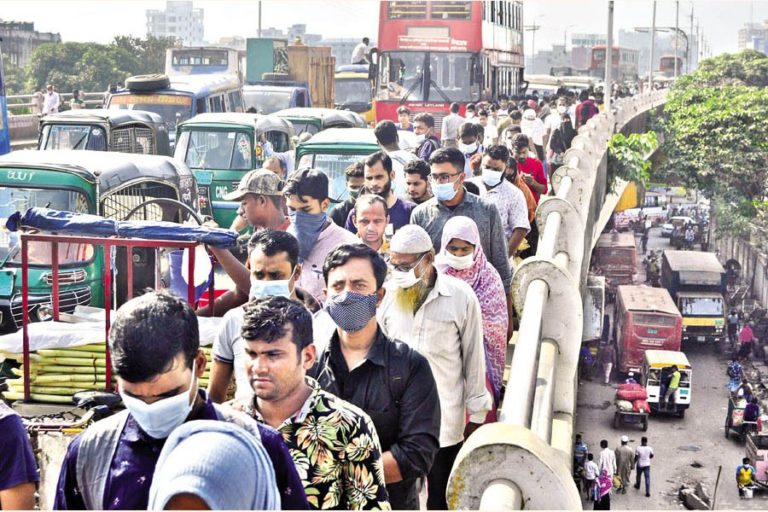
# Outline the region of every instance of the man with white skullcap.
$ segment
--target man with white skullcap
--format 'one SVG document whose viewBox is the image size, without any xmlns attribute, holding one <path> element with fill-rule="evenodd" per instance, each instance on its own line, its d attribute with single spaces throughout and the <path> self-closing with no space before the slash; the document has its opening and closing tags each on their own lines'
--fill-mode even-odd
<svg viewBox="0 0 768 512">
<path fill-rule="evenodd" d="M 626 488 L 629 482 L 632 469 L 634 462 L 634 450 L 628 446 L 629 438 L 625 435 L 621 435 L 621 446 L 616 449 L 615 452 L 618 474 L 621 481 L 621 485 L 617 491 L 623 494 L 626 494 Z"/>
<path fill-rule="evenodd" d="M 431 238 L 424 229 L 416 225 L 406 225 L 396 232 L 391 241 L 390 250 L 390 278 L 385 286 L 387 291 L 378 312 L 379 323 L 388 337 L 403 341 L 424 355 L 429 362 L 437 385 L 441 412 L 440 446 L 428 478 L 428 509 L 447 509 L 445 492 L 450 471 L 464 439 L 480 426 L 492 405 L 491 395 L 486 387 L 486 370 L 480 305 L 471 287 L 462 281 L 437 271 L 433 264 L 435 255 Z M 465 410 L 471 417 L 465 428 Z"/>
</svg>

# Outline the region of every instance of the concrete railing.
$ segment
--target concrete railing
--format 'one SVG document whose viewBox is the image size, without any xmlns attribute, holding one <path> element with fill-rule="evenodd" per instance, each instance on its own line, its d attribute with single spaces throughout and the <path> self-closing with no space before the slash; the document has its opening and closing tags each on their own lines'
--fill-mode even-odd
<svg viewBox="0 0 768 512">
<path fill-rule="evenodd" d="M 13 95 L 7 96 L 7 104 L 9 115 L 11 117 L 18 114 L 23 114 L 19 111 L 29 109 L 32 114 L 40 114 L 42 109 L 43 99 L 43 95 L 28 94 L 30 95 Z M 81 92 L 81 97 L 84 101 L 86 108 L 97 108 L 103 105 L 106 92 Z M 59 93 L 61 103 L 62 107 L 69 108 L 69 103 L 72 98 L 72 93 Z"/>
<path fill-rule="evenodd" d="M 518 339 L 515 346 L 499 422 L 483 426 L 465 442 L 456 460 L 450 478 L 448 502 L 450 509 L 581 509 L 580 497 L 572 476 L 573 436 L 576 401 L 578 356 L 581 347 L 584 310 L 582 304 L 591 253 L 597 238 L 605 226 L 604 208 L 614 209 L 615 203 L 607 190 L 607 142 L 613 134 L 623 130 L 644 131 L 646 112 L 665 103 L 666 91 L 653 92 L 617 101 L 611 113 L 601 113 L 580 129 L 565 157 L 566 164 L 555 172 L 552 182 L 556 194 L 542 199 L 535 214 L 540 236 L 536 256 L 526 259 L 515 272 L 512 285 L 515 308 L 521 313 Z"/>
</svg>

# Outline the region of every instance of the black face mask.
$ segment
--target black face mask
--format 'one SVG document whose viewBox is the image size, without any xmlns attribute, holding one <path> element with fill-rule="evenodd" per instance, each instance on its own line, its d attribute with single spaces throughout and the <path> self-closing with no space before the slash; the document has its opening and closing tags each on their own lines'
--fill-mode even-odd
<svg viewBox="0 0 768 512">
<path fill-rule="evenodd" d="M 527 158 L 522 156 L 517 158 L 517 161 L 522 164 L 523 162 L 524 164 Z"/>
</svg>

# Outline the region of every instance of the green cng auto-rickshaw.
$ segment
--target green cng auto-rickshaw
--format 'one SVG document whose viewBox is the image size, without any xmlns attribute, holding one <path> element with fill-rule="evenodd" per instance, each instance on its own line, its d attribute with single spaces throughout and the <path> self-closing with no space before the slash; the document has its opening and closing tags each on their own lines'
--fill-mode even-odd
<svg viewBox="0 0 768 512">
<path fill-rule="evenodd" d="M 0 157 L 0 332 L 12 332 L 21 326 L 21 253 L 18 233 L 5 229 L 7 218 L 17 211 L 24 213 L 29 207 L 44 207 L 63 211 L 94 214 L 117 220 L 150 220 L 182 222 L 197 212 L 197 188 L 194 176 L 184 164 L 166 156 L 139 155 L 89 151 L 17 151 Z M 103 256 L 100 249 L 87 244 L 60 243 L 58 249 L 61 312 L 71 313 L 77 305 L 103 306 Z M 34 322 L 51 319 L 51 244 L 31 241 L 29 248 L 29 315 Z M 155 284 L 155 251 L 136 248 L 131 254 L 134 264 L 134 292 Z M 127 294 L 126 276 L 117 273 L 114 287 L 118 305 Z M 125 268 L 126 251 L 115 253 L 115 268 Z"/>
<path fill-rule="evenodd" d="M 199 206 L 202 214 L 211 215 L 220 226 L 229 228 L 237 214 L 239 203 L 225 200 L 226 194 L 234 190 L 247 172 L 261 167 L 266 158 L 273 155 L 281 157 L 286 161 L 292 161 L 295 147 L 292 140 L 294 132 L 290 122 L 276 116 L 246 113 L 208 113 L 199 115 L 180 124 L 178 128 L 175 158 L 185 163 L 195 174 L 199 188 Z"/>
<path fill-rule="evenodd" d="M 278 111 L 274 115 L 286 119 L 292 123 L 297 136 L 306 133 L 313 136 L 319 132 L 331 128 L 367 128 L 366 120 L 360 115 L 351 111 L 326 108 L 291 108 Z"/>
<path fill-rule="evenodd" d="M 43 150 L 71 149 L 82 150 L 109 151 L 127 153 L 171 155 L 168 130 L 161 116 L 153 112 L 133 110 L 82 109 L 47 115 L 41 119 L 38 149 Z"/>
</svg>

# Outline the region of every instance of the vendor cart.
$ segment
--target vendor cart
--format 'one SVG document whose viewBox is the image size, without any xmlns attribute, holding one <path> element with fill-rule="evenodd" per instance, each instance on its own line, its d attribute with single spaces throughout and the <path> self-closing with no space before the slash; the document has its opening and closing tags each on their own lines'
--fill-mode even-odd
<svg viewBox="0 0 768 512">
<path fill-rule="evenodd" d="M 749 435 L 757 431 L 757 423 L 752 421 L 744 421 L 744 409 L 747 403 L 744 399 L 738 399 L 729 398 L 728 408 L 725 421 L 724 433 L 727 440 L 732 433 L 737 434 L 743 443 Z"/>
<path fill-rule="evenodd" d="M 621 425 L 627 425 L 632 424 L 641 426 L 643 431 L 647 431 L 648 425 L 648 420 L 649 412 L 636 412 L 619 410 L 618 405 L 614 414 L 613 425 L 614 429 L 619 429 Z"/>
</svg>

